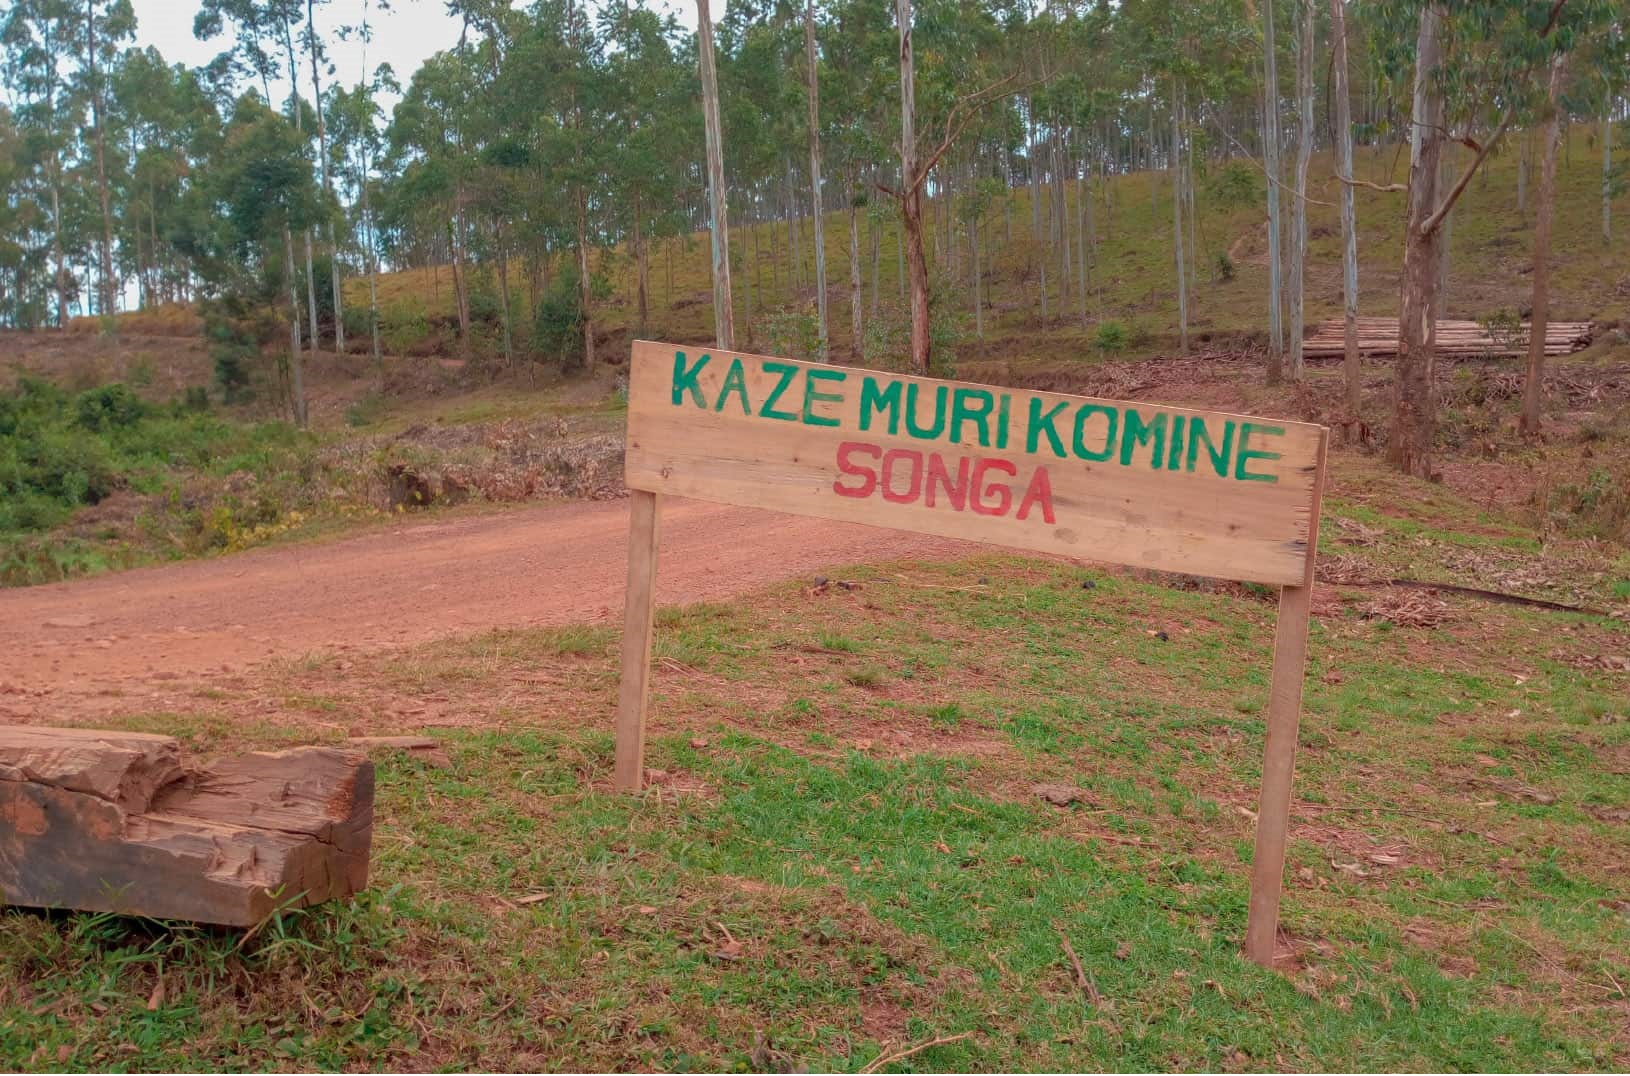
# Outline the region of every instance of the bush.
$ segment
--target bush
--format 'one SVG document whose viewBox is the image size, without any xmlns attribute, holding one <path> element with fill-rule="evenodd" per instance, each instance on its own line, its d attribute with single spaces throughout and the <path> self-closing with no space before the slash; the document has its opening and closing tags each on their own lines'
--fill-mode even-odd
<svg viewBox="0 0 1630 1076">
<path fill-rule="evenodd" d="M 1109 320 L 1100 323 L 1094 336 L 1094 345 L 1103 354 L 1114 354 L 1125 350 L 1129 341 L 1128 329 L 1119 321 Z"/>
<path fill-rule="evenodd" d="M 386 350 L 394 354 L 407 353 L 424 343 L 430 332 L 428 317 L 423 302 L 415 299 L 400 299 L 383 308 L 380 313 L 382 341 Z"/>
<path fill-rule="evenodd" d="M 1226 251 L 1218 251 L 1215 256 L 1215 267 L 1218 280 L 1224 282 L 1232 281 L 1235 277 L 1236 271 L 1235 263 Z"/>
<path fill-rule="evenodd" d="M 1224 208 L 1255 204 L 1265 196 L 1262 179 L 1253 166 L 1237 160 L 1224 165 L 1205 181 L 1205 194 L 1214 206 Z"/>
<path fill-rule="evenodd" d="M 114 383 L 82 392 L 75 400 L 76 424 L 82 428 L 94 432 L 100 432 L 133 426 L 146 415 L 146 405 L 123 383 Z"/>
<path fill-rule="evenodd" d="M 576 365 L 583 356 L 583 312 L 580 297 L 579 277 L 575 263 L 566 263 L 555 277 L 534 310 L 532 346 L 542 356 L 554 358 L 564 366 Z M 591 298 L 602 301 L 610 297 L 612 292 L 609 280 L 601 273 L 590 277 Z"/>
<path fill-rule="evenodd" d="M 910 368 L 910 310 L 908 304 L 885 300 L 877 316 L 868 320 L 864 326 L 863 353 L 867 364 L 880 369 L 906 371 Z M 941 296 L 949 294 L 943 282 L 937 277 L 931 280 L 929 312 L 930 362 L 929 374 L 936 377 L 955 378 L 956 350 L 962 334 L 962 325 L 957 311 L 941 300 Z"/>
<path fill-rule="evenodd" d="M 819 360 L 819 321 L 817 316 L 803 311 L 785 309 L 763 315 L 757 324 L 767 338 L 767 350 L 772 355 L 810 361 Z"/>
</svg>

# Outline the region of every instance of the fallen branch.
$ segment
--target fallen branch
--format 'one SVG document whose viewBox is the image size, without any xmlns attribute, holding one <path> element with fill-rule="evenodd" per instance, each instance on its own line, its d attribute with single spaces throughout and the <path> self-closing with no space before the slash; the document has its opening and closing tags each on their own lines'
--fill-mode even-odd
<svg viewBox="0 0 1630 1076">
<path fill-rule="evenodd" d="M 1383 186 L 1367 180 L 1346 177 L 1339 174 L 1334 174 L 1334 178 L 1349 186 L 1356 187 L 1363 187 L 1384 193 L 1407 192 L 1408 188 L 1406 184 L 1394 183 Z"/>
<path fill-rule="evenodd" d="M 1060 936 L 1063 948 L 1074 970 L 1078 985 L 1086 996 L 1089 1003 L 1096 1007 L 1101 1005 L 1103 999 L 1093 980 L 1085 971 L 1082 964 L 1067 935 L 1062 928 L 1055 926 Z"/>
<path fill-rule="evenodd" d="M 956 1035 L 939 1037 L 910 1048 L 890 1054 L 882 1055 L 860 1070 L 864 1074 L 875 1073 L 884 1066 L 899 1061 L 935 1046 L 953 1043 L 965 1040 L 973 1036 L 975 1032 L 970 1030 Z"/>
<path fill-rule="evenodd" d="M 1475 597 L 1497 603 L 1586 615 L 1607 616 L 1606 612 L 1592 607 L 1575 605 L 1455 584 L 1422 581 L 1403 578 L 1347 581 L 1329 584 L 1340 587 L 1393 587 L 1443 591 L 1470 597 Z"/>
</svg>

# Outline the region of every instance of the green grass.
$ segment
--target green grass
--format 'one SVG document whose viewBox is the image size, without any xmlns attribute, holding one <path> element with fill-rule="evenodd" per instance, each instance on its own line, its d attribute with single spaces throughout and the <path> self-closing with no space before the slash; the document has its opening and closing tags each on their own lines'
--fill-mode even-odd
<svg viewBox="0 0 1630 1076">
<path fill-rule="evenodd" d="M 268 673 L 267 691 L 299 702 L 272 728 L 235 729 L 204 699 L 197 714 L 132 716 L 130 727 L 183 731 L 199 749 L 330 736 L 335 711 L 368 728 L 383 698 L 437 696 L 463 715 L 464 727 L 435 729 L 454 759 L 442 770 L 398 754 L 380 758 L 373 890 L 356 901 L 287 916 L 254 936 L 83 915 L 0 914 L 0 1062 L 11 1068 L 812 1068 L 857 1071 L 890 1051 L 968 1032 L 893 1069 L 1562 1069 L 1622 1067 L 1630 1058 L 1618 985 L 1630 982 L 1630 925 L 1619 890 L 1627 840 L 1600 812 L 1625 806 L 1630 722 L 1600 720 L 1623 712 L 1622 675 L 1576 663 L 1614 638 L 1609 621 L 1471 605 L 1434 631 L 1389 630 L 1341 609 L 1314 623 L 1283 919 L 1296 959 L 1270 972 L 1240 957 L 1273 606 L 1233 592 L 1194 591 L 1097 572 L 1088 591 L 1072 566 L 993 556 L 962 563 L 845 570 L 865 590 L 809 595 L 790 583 L 749 602 L 661 610 L 649 763 L 670 775 L 638 799 L 609 791 L 616 637 L 601 627 L 508 631 L 376 658 L 317 656 Z M 1029 793 L 1033 782 L 1077 784 L 1084 802 L 1060 811 Z M 1101 1000 L 1086 999 L 1063 952 L 1067 934 Z M 1513 791 L 1527 785 L 1556 797 L 1543 803 Z"/>
</svg>

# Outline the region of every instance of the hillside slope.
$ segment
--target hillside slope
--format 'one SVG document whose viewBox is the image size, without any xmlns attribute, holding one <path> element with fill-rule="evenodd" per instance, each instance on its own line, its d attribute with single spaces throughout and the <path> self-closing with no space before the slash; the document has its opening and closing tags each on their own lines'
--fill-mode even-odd
<svg viewBox="0 0 1630 1076">
<path fill-rule="evenodd" d="M 1163 173 L 1131 173 L 1096 188 L 1092 210 L 1099 244 L 1088 284 L 1083 326 L 1078 248 L 1071 252 L 1071 279 L 1059 285 L 1059 252 L 1037 242 L 1028 188 L 1014 190 L 984 217 L 985 334 L 976 338 L 967 227 L 956 222 L 955 250 L 946 244 L 942 201 L 930 201 L 928 230 L 946 298 L 958 317 L 958 352 L 970 358 L 1039 359 L 1081 355 L 1096 323 L 1109 318 L 1124 323 L 1138 353 L 1166 352 L 1176 341 L 1177 308 L 1169 177 Z M 1195 270 L 1189 327 L 1198 336 L 1264 333 L 1267 316 L 1266 225 L 1259 201 L 1263 178 L 1253 163 L 1238 159 L 1211 165 L 1198 177 Z M 1489 161 L 1451 218 L 1448 315 L 1472 319 L 1527 306 L 1531 263 L 1533 192 L 1525 214 L 1517 209 L 1517 143 Z M 1618 320 L 1630 303 L 1630 261 L 1600 239 L 1600 153 L 1595 130 L 1574 130 L 1559 167 L 1553 294 L 1554 318 Z M 813 279 L 812 225 L 798 220 L 803 267 L 794 273 L 788 224 L 777 221 L 732 230 L 737 336 L 751 347 L 782 343 L 808 325 L 789 324 L 785 314 L 813 315 L 814 307 Z M 711 296 L 706 236 L 700 234 L 655 244 L 650 254 L 648 335 L 697 341 L 711 336 Z M 1361 310 L 1374 316 L 1397 312 L 1405 195 L 1362 188 L 1358 192 Z M 1309 205 L 1308 321 L 1339 314 L 1341 308 L 1339 190 L 1328 154 L 1314 157 Z M 389 273 L 380 280 L 381 304 L 398 340 L 412 337 L 411 321 L 452 329 L 452 280 L 446 266 Z M 874 265 L 869 218 L 861 211 L 862 316 L 897 320 L 901 286 L 897 224 L 885 219 Z M 825 231 L 832 342 L 837 357 L 851 355 L 848 222 L 845 214 L 828 214 Z M 594 312 L 608 344 L 635 330 L 635 270 L 626 249 L 616 248 L 599 257 L 612 293 Z M 1405 177 L 1407 152 L 1385 147 L 1358 151 L 1359 176 L 1382 187 Z M 514 328 L 525 337 L 534 298 L 521 265 L 511 273 Z M 1079 241 L 1078 189 L 1069 186 L 1066 203 L 1072 243 Z M 1621 193 L 1613 207 L 1622 232 L 1630 238 L 1630 196 Z M 1051 233 L 1051 200 L 1044 191 L 1040 235 Z M 351 303 L 367 302 L 365 281 L 352 281 Z M 1041 317 L 1042 256 L 1046 255 L 1047 317 Z M 477 290 L 496 288 L 477 271 Z M 1231 279 L 1223 279 L 1222 258 L 1231 263 Z"/>
</svg>

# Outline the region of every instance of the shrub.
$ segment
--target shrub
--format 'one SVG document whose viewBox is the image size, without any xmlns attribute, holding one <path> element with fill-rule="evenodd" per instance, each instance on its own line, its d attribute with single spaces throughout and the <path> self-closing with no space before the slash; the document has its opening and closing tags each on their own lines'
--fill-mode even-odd
<svg viewBox="0 0 1630 1076">
<path fill-rule="evenodd" d="M 1226 251 L 1218 251 L 1215 256 L 1215 267 L 1218 280 L 1224 282 L 1233 281 L 1237 269 L 1235 263 Z"/>
<path fill-rule="evenodd" d="M 866 364 L 880 369 L 906 371 L 910 366 L 910 306 L 895 302 L 884 302 L 876 315 L 864 324 L 862 349 Z M 930 376 L 955 378 L 956 348 L 961 335 L 956 315 L 942 304 L 930 301 Z"/>
<path fill-rule="evenodd" d="M 428 318 L 423 302 L 416 299 L 405 298 L 394 301 L 383 308 L 380 313 L 382 341 L 387 350 L 396 354 L 408 352 L 422 344 L 428 338 L 430 330 Z"/>
<path fill-rule="evenodd" d="M 773 355 L 809 361 L 819 359 L 819 321 L 815 315 L 803 311 L 783 309 L 760 317 L 758 324 L 767 338 L 767 351 Z"/>
<path fill-rule="evenodd" d="M 75 400 L 75 421 L 79 427 L 94 432 L 132 427 L 146 415 L 146 405 L 123 383 L 113 383 L 82 392 Z"/>
<path fill-rule="evenodd" d="M 1100 323 L 1095 333 L 1094 346 L 1102 353 L 1111 354 L 1123 351 L 1128 346 L 1129 334 L 1125 326 L 1120 321 L 1109 320 Z"/>
<path fill-rule="evenodd" d="M 1205 183 L 1206 195 L 1213 205 L 1223 208 L 1254 204 L 1264 197 L 1264 190 L 1261 178 L 1255 169 L 1244 162 L 1235 160 L 1227 164 L 1208 177 Z"/>
</svg>

